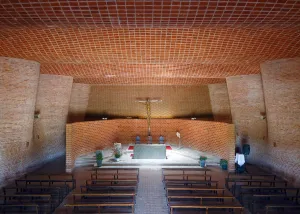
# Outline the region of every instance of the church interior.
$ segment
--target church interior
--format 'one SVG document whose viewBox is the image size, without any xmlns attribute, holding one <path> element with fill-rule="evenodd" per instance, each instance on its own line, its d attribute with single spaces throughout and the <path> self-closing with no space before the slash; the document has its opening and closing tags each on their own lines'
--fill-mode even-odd
<svg viewBox="0 0 300 214">
<path fill-rule="evenodd" d="M 0 213 L 33 213 L 37 214 L 88 213 L 183 214 L 204 213 L 300 214 L 300 1 L 294 0 L 2 0 L 0 10 Z"/>
</svg>

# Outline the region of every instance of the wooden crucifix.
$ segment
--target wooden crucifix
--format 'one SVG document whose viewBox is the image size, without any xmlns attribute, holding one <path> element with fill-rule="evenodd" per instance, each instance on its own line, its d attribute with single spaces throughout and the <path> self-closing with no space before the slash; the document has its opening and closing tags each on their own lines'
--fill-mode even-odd
<svg viewBox="0 0 300 214">
<path fill-rule="evenodd" d="M 148 136 L 151 136 L 151 103 L 160 102 L 162 102 L 162 100 L 156 99 L 151 99 L 147 98 L 146 100 L 137 100 L 137 102 L 145 104 L 146 108 L 147 117 L 148 131 Z"/>
</svg>

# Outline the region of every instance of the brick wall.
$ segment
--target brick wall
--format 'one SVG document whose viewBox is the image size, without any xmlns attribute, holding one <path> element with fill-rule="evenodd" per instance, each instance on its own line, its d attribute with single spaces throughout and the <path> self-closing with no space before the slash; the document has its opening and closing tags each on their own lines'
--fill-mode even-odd
<svg viewBox="0 0 300 214">
<path fill-rule="evenodd" d="M 70 123 L 75 122 L 79 122 L 84 121 L 85 115 L 87 109 L 89 97 L 90 89 L 90 85 L 87 84 L 73 83 L 72 88 L 71 96 L 70 101 L 68 117 L 68 122 Z"/>
<path fill-rule="evenodd" d="M 264 93 L 267 112 L 268 134 L 268 149 L 266 152 L 269 158 L 265 165 L 284 177 L 292 181 L 296 184 L 300 185 L 300 114 L 300 58 L 295 58 L 293 59 L 286 59 L 266 62 L 261 65 Z"/>
<path fill-rule="evenodd" d="M 106 121 L 102 121 L 82 122 L 77 123 L 67 124 L 66 151 L 66 171 L 70 173 L 74 165 L 75 161 L 78 156 L 97 150 L 103 150 L 101 149 L 112 147 L 114 142 L 116 142 L 117 136 L 118 125 L 116 120 L 110 120 Z"/>
<path fill-rule="evenodd" d="M 30 167 L 34 165 L 34 158 L 31 153 L 38 150 L 32 145 L 32 137 L 34 114 L 40 66 L 37 62 L 19 59 L 0 57 L 0 167 L 0 186 L 4 185 L 15 177 L 25 172 Z"/>
<path fill-rule="evenodd" d="M 137 98 L 146 99 L 147 97 L 152 98 L 158 98 L 163 100 L 159 103 L 154 103 L 151 105 L 152 113 L 152 118 L 163 118 L 186 117 L 198 116 L 199 117 L 211 117 L 212 114 L 208 89 L 207 85 L 193 86 L 106 86 L 92 85 L 91 90 L 87 113 L 89 117 L 98 116 L 117 116 L 115 117 L 129 116 L 142 118 L 146 118 L 146 112 L 145 105 L 136 102 Z"/>
<path fill-rule="evenodd" d="M 36 107 L 35 105 L 36 112 L 40 112 L 40 118 L 34 120 L 34 131 L 33 129 L 34 137 L 33 146 L 36 148 L 34 153 L 32 154 L 37 162 L 39 162 L 52 159 L 64 154 L 65 153 L 66 125 L 71 93 L 73 78 L 67 76 L 49 75 L 41 74 L 40 76 L 37 96 Z"/>
<path fill-rule="evenodd" d="M 226 83 L 224 84 L 212 84 L 208 85 L 212 110 L 213 116 L 215 121 L 219 121 L 231 123 L 232 122 L 231 115 L 231 110 L 229 100 L 228 91 Z"/>
<path fill-rule="evenodd" d="M 236 76 L 227 78 L 227 84 L 231 108 L 232 120 L 235 125 L 236 133 L 236 143 L 240 148 L 242 144 L 248 143 L 251 147 L 251 151 L 248 157 L 249 162 L 259 164 L 261 164 L 261 159 L 266 156 L 267 150 L 266 142 L 267 134 L 267 124 L 265 119 L 261 119 L 261 117 L 265 112 L 265 108 L 263 90 L 261 77 L 260 73 L 256 75 Z"/>
<path fill-rule="evenodd" d="M 235 144 L 235 132 L 234 125 L 226 123 L 205 121 L 194 121 L 186 120 L 181 124 L 180 131 L 182 138 L 182 143 L 186 146 L 190 147 L 194 149 L 210 153 L 224 159 L 228 160 L 228 168 L 230 171 L 234 170 L 234 166 L 235 150 L 234 152 Z"/>
<path fill-rule="evenodd" d="M 182 143 L 184 146 L 207 152 L 230 161 L 229 169 L 233 169 L 234 163 L 234 126 L 231 124 L 206 121 L 197 121 L 178 119 L 152 119 L 151 129 L 153 138 L 153 143 L 157 143 L 160 135 L 164 135 L 166 143 L 173 143 L 178 144 L 178 140 L 176 136 L 176 131 L 180 131 L 182 138 Z M 136 135 L 140 135 L 142 143 L 147 143 L 147 121 L 144 119 L 119 119 L 117 120 L 99 121 L 75 123 L 67 125 L 67 169 L 69 172 L 73 168 L 75 159 L 79 156 L 93 151 L 107 147 L 112 147 L 114 142 L 127 143 L 134 143 Z"/>
</svg>

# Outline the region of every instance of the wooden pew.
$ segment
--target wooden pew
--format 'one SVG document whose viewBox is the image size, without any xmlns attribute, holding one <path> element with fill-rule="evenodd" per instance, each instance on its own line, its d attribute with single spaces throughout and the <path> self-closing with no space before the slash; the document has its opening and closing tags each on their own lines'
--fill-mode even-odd
<svg viewBox="0 0 300 214">
<path fill-rule="evenodd" d="M 121 192 L 121 190 L 124 194 L 126 192 L 130 192 L 132 191 L 136 192 L 137 188 L 137 185 L 124 185 L 102 186 L 95 186 L 89 185 L 91 186 L 81 186 L 81 192 L 86 192 L 103 193 Z"/>
<path fill-rule="evenodd" d="M 98 174 L 94 173 L 91 174 L 91 180 L 96 180 L 101 178 L 102 180 L 105 176 L 106 179 L 108 177 L 110 179 L 134 179 L 138 180 L 139 178 L 139 174 L 133 173 L 124 173 L 120 172 L 122 173 L 104 173 L 106 174 L 102 173 Z"/>
<path fill-rule="evenodd" d="M 266 214 L 270 214 L 272 211 L 272 209 L 276 209 L 276 213 L 281 214 L 281 213 L 298 214 L 300 213 L 300 205 L 281 205 L 277 204 L 279 205 L 268 205 L 264 206 L 266 207 Z M 289 209 L 289 211 L 287 212 L 283 211 L 283 213 L 281 209 Z M 291 211 L 293 210 L 297 210 L 295 212 Z M 278 211 L 280 212 L 277 212 Z"/>
<path fill-rule="evenodd" d="M 252 183 L 259 183 L 259 184 L 261 187 L 263 183 L 270 184 L 268 185 L 273 186 L 277 183 L 278 184 L 284 184 L 284 186 L 287 186 L 287 181 L 277 180 L 272 180 L 256 179 L 227 179 L 226 177 L 225 182 L 225 186 L 229 189 L 230 189 L 230 185 L 228 184 L 233 183 L 233 184 L 240 183 L 249 183 L 249 185 L 250 187 Z"/>
<path fill-rule="evenodd" d="M 212 170 L 205 168 L 162 168 L 162 171 L 163 175 L 180 174 L 189 174 L 189 172 L 193 174 L 196 174 L 194 173 L 199 172 L 199 174 L 202 172 L 204 172 L 204 175 L 207 175 L 207 172 L 209 172 Z M 176 171 L 179 171 L 179 173 L 177 172 L 176 174 Z"/>
<path fill-rule="evenodd" d="M 51 180 L 51 179 L 55 180 L 59 179 L 70 180 L 74 180 L 74 175 L 72 174 L 25 174 L 24 177 L 24 179 L 34 179 L 32 180 L 39 179 L 46 179 Z"/>
<path fill-rule="evenodd" d="M 129 201 L 130 202 L 135 202 L 135 200 L 136 192 L 130 192 L 126 193 L 73 193 L 72 195 L 73 199 L 73 203 L 79 202 L 77 201 L 78 197 L 80 198 L 79 203 L 80 201 L 81 203 L 82 199 L 90 200 L 90 198 L 96 198 L 97 202 L 102 202 L 98 200 L 100 199 L 98 198 L 109 198 L 107 199 L 114 198 L 118 198 L 118 200 L 123 199 L 129 200 L 127 199 L 129 198 L 133 200 Z M 117 201 L 120 202 L 124 202 L 123 200 L 121 201 Z M 88 201 L 89 203 L 92 201 Z"/>
<path fill-rule="evenodd" d="M 27 204 L 35 204 L 39 206 L 39 210 L 43 212 L 49 213 L 53 211 L 55 207 L 59 205 L 59 203 L 55 203 L 55 201 L 52 201 L 51 195 L 45 194 L 12 194 L 10 195 L 0 195 L 0 199 L 1 197 L 3 199 L 2 204 L 7 205 L 13 205 L 18 204 L 16 205 L 22 204 L 26 205 Z"/>
<path fill-rule="evenodd" d="M 249 207 L 250 207 L 250 211 L 253 213 L 257 213 L 257 209 L 260 208 L 265 208 L 265 206 L 272 203 L 274 205 L 278 204 L 283 205 L 289 205 L 287 206 L 293 205 L 297 205 L 298 201 L 297 202 L 298 197 L 293 196 L 281 195 L 273 195 L 267 194 L 269 195 L 252 195 L 252 201 Z M 271 206 L 270 204 L 269 206 Z"/>
<path fill-rule="evenodd" d="M 126 173 L 139 175 L 139 168 L 93 168 L 92 171 L 93 171 L 92 174 L 95 174 L 96 177 L 98 174 L 126 174 Z"/>
<path fill-rule="evenodd" d="M 296 192 L 292 194 L 296 196 L 298 196 L 300 193 L 300 188 L 288 187 L 270 187 L 252 186 L 241 186 L 241 193 L 251 193 L 255 194 L 260 193 L 267 193 L 269 192 L 274 193 L 278 192 L 279 193 L 286 193 L 287 191 L 291 191 Z"/>
<path fill-rule="evenodd" d="M 270 187 L 250 186 L 242 186 L 240 190 L 239 199 L 242 204 L 246 201 L 252 200 L 252 195 L 283 195 L 297 197 L 299 196 L 299 188 L 285 187 Z"/>
<path fill-rule="evenodd" d="M 92 171 L 116 171 L 120 172 L 121 171 L 137 171 L 135 172 L 139 173 L 139 168 L 134 167 L 128 168 L 108 168 L 98 167 L 94 167 L 93 166 Z"/>
<path fill-rule="evenodd" d="M 101 176 L 112 176 L 117 179 L 120 178 L 136 178 L 138 181 L 139 177 L 139 168 L 95 168 L 91 171 L 93 171 L 91 174 L 91 179 L 98 179 L 100 175 Z"/>
<path fill-rule="evenodd" d="M 174 187 L 176 188 L 170 187 L 172 188 L 166 188 L 166 193 L 167 197 L 171 195 L 170 192 L 172 191 L 181 192 L 180 195 L 182 195 L 182 192 L 187 192 L 190 196 L 191 194 L 191 192 L 201 192 L 202 195 L 204 191 L 205 192 L 208 192 L 213 195 L 224 196 L 226 190 L 223 188 L 201 188 L 183 187 Z M 222 192 L 221 193 L 221 194 L 218 193 Z M 176 195 L 175 193 L 174 195 Z"/>
<path fill-rule="evenodd" d="M 168 175 L 163 175 L 163 181 L 167 180 L 202 180 L 204 178 L 205 182 L 207 180 L 211 181 L 211 175 L 207 175 L 191 174 L 166 174 Z M 203 178 L 201 179 L 196 179 L 198 178 Z M 179 176 L 179 179 L 178 178 Z"/>
<path fill-rule="evenodd" d="M 273 174 L 247 174 L 249 173 L 238 174 L 233 172 L 229 172 L 227 176 L 227 179 L 244 179 L 242 178 L 247 179 L 261 179 L 276 180 L 277 178 L 277 176 Z"/>
<path fill-rule="evenodd" d="M 194 181 L 190 180 L 186 181 L 187 180 L 165 180 L 164 183 L 165 188 L 168 187 L 182 186 L 189 187 L 187 186 L 194 187 L 211 187 L 218 188 L 218 181 L 202 181 L 198 180 Z"/>
<path fill-rule="evenodd" d="M 203 205 L 203 199 L 232 199 L 233 202 L 235 199 L 235 197 L 233 196 L 217 196 L 219 195 L 213 196 L 209 196 L 205 195 L 207 196 L 199 195 L 168 195 L 167 197 L 169 202 L 173 200 L 171 199 L 200 199 L 200 205 Z"/>
<path fill-rule="evenodd" d="M 15 194 L 50 194 L 52 197 L 52 199 L 56 199 L 56 197 L 58 201 L 62 201 L 62 199 L 69 193 L 65 191 L 62 187 L 56 187 L 38 186 L 31 186 L 25 187 L 19 186 L 17 187 L 7 187 L 3 188 L 3 191 L 4 195 Z"/>
<path fill-rule="evenodd" d="M 0 212 L 3 213 L 26 213 L 25 209 L 30 209 L 31 207 L 30 213 L 34 213 L 39 214 L 39 206 L 36 204 L 16 204 L 12 205 L 8 204 L 0 204 Z"/>
<path fill-rule="evenodd" d="M 127 207 L 131 208 L 131 213 L 133 214 L 134 212 L 134 203 L 96 203 L 94 204 L 66 204 L 63 206 L 67 207 L 71 207 L 76 208 L 74 207 L 80 208 L 78 207 L 85 208 L 89 208 L 96 207 L 99 214 L 100 212 L 101 214 L 101 208 L 104 207 L 113 207 L 118 208 Z M 71 213 L 73 213 L 72 211 Z"/>
<path fill-rule="evenodd" d="M 41 179 L 19 179 L 14 181 L 16 186 L 22 186 L 20 185 L 27 186 L 32 186 L 36 185 L 41 186 L 45 185 L 48 186 L 58 186 L 62 184 L 63 184 L 64 187 L 68 186 L 70 189 L 71 190 L 75 189 L 76 187 L 76 180 L 74 179 L 64 179 L 60 180 L 48 179 L 45 180 Z"/>
<path fill-rule="evenodd" d="M 240 210 L 240 213 L 244 213 L 243 212 L 244 207 L 237 204 L 238 205 L 218 205 L 214 206 L 212 205 L 210 206 L 206 205 L 186 204 L 169 204 L 170 212 L 170 214 L 172 214 L 174 213 L 174 209 L 205 209 L 206 213 L 207 214 L 208 214 L 210 209 L 229 209 L 233 210 L 237 209 Z M 184 212 L 183 212 L 181 213 L 186 213 Z M 176 213 L 178 213 L 177 211 Z"/>
<path fill-rule="evenodd" d="M 135 179 L 129 179 L 131 180 L 127 179 L 105 179 L 99 180 L 100 179 L 96 180 L 86 180 L 86 184 L 87 186 L 92 185 L 111 185 L 109 186 L 118 185 L 125 185 L 123 184 L 132 185 L 137 185 L 138 183 L 139 182 Z"/>
<path fill-rule="evenodd" d="M 237 192 L 237 187 L 244 186 L 250 186 L 254 185 L 255 187 L 258 183 L 258 186 L 264 187 L 265 186 L 274 187 L 280 185 L 284 185 L 282 186 L 287 187 L 287 182 L 285 181 L 266 180 L 255 180 L 241 179 L 237 180 L 235 179 L 231 180 L 227 180 L 226 178 L 226 185 L 225 185 L 235 196 Z M 231 187 L 230 184 L 230 183 L 232 183 Z"/>
</svg>

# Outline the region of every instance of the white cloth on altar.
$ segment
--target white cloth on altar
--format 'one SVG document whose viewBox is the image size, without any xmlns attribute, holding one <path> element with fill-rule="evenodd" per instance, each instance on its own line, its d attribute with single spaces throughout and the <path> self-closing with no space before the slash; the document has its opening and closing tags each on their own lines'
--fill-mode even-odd
<svg viewBox="0 0 300 214">
<path fill-rule="evenodd" d="M 236 153 L 235 162 L 236 163 L 240 166 L 244 165 L 245 163 L 245 158 L 244 154 Z"/>
</svg>

